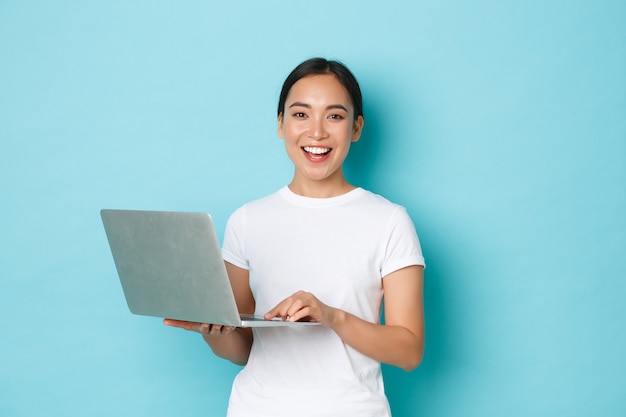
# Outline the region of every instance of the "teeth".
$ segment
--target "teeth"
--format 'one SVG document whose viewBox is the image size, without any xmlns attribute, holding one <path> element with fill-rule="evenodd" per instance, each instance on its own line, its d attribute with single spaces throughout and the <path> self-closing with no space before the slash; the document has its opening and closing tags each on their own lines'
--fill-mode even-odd
<svg viewBox="0 0 626 417">
<path fill-rule="evenodd" d="M 306 152 L 314 154 L 324 154 L 329 152 L 330 150 L 330 148 L 315 147 L 308 147 L 306 146 L 303 148 Z"/>
</svg>

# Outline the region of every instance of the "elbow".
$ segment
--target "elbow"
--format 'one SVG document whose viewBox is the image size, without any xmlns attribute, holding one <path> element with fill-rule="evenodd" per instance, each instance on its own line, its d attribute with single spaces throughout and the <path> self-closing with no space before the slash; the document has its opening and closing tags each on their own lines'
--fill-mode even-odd
<svg viewBox="0 0 626 417">
<path fill-rule="evenodd" d="M 413 348 L 404 356 L 404 361 L 398 366 L 406 372 L 410 372 L 414 370 L 421 364 L 423 358 L 424 350 L 424 346 L 422 342 L 419 345 Z"/>
<path fill-rule="evenodd" d="M 407 358 L 408 360 L 400 366 L 400 368 L 407 372 L 410 372 L 414 370 L 421 364 L 423 357 L 424 356 L 420 353 L 419 355 L 412 355 L 412 357 L 411 358 Z"/>
<path fill-rule="evenodd" d="M 237 359 L 230 359 L 231 362 L 236 365 L 241 366 L 243 367 L 247 365 L 248 359 L 248 358 L 243 359 L 239 358 Z M 228 359 L 227 357 L 226 359 Z"/>
</svg>

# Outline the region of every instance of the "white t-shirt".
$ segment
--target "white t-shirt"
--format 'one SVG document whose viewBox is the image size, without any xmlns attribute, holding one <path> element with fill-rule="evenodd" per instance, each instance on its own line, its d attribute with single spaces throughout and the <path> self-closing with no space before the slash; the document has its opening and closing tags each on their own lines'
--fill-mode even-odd
<svg viewBox="0 0 626 417">
<path fill-rule="evenodd" d="M 256 304 L 255 314 L 264 314 L 285 298 L 299 290 L 311 292 L 325 304 L 342 309 L 372 323 L 379 323 L 383 293 L 382 278 L 392 272 L 410 265 L 425 265 L 420 246 L 412 221 L 404 208 L 361 188 L 337 197 L 320 199 L 299 196 L 284 187 L 275 193 L 245 205 L 232 214 L 227 224 L 223 246 L 223 256 L 226 261 L 249 271 L 250 285 Z M 247 365 L 236 377 L 232 389 L 228 412 L 228 417 L 330 416 L 381 417 L 391 415 L 384 391 L 380 363 L 347 346 L 333 331 L 322 326 L 287 327 L 255 328 L 253 345 Z"/>
</svg>

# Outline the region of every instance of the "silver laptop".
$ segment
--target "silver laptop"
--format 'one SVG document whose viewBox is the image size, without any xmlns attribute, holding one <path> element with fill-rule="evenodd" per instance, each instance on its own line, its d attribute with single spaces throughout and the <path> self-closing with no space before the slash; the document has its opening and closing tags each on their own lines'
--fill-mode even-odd
<svg viewBox="0 0 626 417">
<path fill-rule="evenodd" d="M 102 209 L 101 216 L 118 274 L 129 309 L 134 314 L 198 322 L 247 327 L 319 324 L 308 322 L 292 322 L 280 320 L 266 320 L 262 317 L 239 314 L 221 253 L 211 216 L 206 213 L 121 210 Z"/>
</svg>

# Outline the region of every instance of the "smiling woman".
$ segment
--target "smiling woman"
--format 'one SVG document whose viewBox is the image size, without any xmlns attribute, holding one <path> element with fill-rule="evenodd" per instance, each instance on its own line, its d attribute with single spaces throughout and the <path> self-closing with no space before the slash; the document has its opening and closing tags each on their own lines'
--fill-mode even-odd
<svg viewBox="0 0 626 417">
<path fill-rule="evenodd" d="M 286 80 L 280 96 L 278 111 L 278 133 L 294 166 L 294 174 L 290 183 L 273 194 L 247 204 L 235 211 L 228 221 L 222 251 L 240 313 L 264 315 L 266 319 L 318 321 L 323 326 L 236 328 L 210 323 L 195 323 L 165 320 L 165 324 L 201 333 L 216 355 L 245 366 L 234 381 L 228 411 L 228 416 L 390 416 L 390 408 L 383 388 L 381 362 L 411 370 L 420 364 L 424 347 L 423 280 L 424 259 L 413 224 L 404 208 L 348 182 L 343 174 L 343 165 L 352 143 L 359 140 L 364 124 L 360 89 L 353 74 L 342 63 L 315 58 L 299 65 Z M 379 323 L 384 294 L 386 324 Z"/>
<path fill-rule="evenodd" d="M 278 115 L 278 135 L 284 139 L 286 150 L 295 167 L 294 176 L 289 188 L 298 194 L 316 197 L 331 197 L 342 194 L 353 188 L 344 177 L 342 167 L 350 148 L 351 143 L 359 140 L 363 124 L 363 115 L 357 115 L 348 92 L 333 74 L 322 74 L 305 77 L 299 80 L 292 86 L 286 98 L 286 111 Z"/>
</svg>

